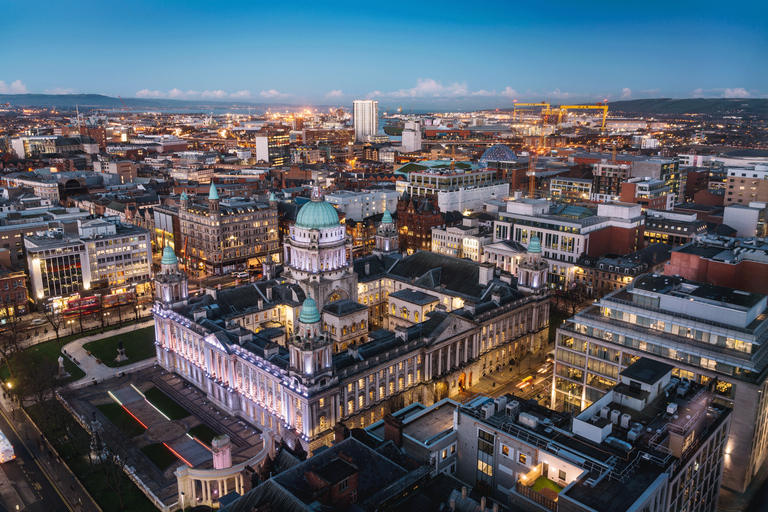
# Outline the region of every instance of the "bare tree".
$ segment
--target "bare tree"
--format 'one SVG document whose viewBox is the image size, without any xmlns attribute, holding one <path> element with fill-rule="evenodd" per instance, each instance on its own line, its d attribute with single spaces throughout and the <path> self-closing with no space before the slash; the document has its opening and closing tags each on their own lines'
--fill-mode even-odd
<svg viewBox="0 0 768 512">
<path fill-rule="evenodd" d="M 18 316 L 16 304 L 12 302 L 6 301 L 0 305 L 0 311 L 4 313 L 5 322 L 0 333 L 0 354 L 4 359 L 12 377 L 15 375 L 11 364 L 11 359 L 20 352 L 23 331 L 28 327 L 28 323 Z"/>
<path fill-rule="evenodd" d="M 16 366 L 19 371 L 14 379 L 12 390 L 20 402 L 31 401 L 34 405 L 42 404 L 54 398 L 55 392 L 59 384 L 58 375 L 58 363 L 34 350 L 25 350 L 15 356 Z"/>
<path fill-rule="evenodd" d="M 44 317 L 51 326 L 56 336 L 57 342 L 60 338 L 60 330 L 65 322 L 64 316 L 59 312 L 51 308 L 44 306 L 40 309 L 42 309 L 42 313 Z"/>
<path fill-rule="evenodd" d="M 95 448 L 101 460 L 101 466 L 105 477 L 105 481 L 110 490 L 117 496 L 120 502 L 120 511 L 125 509 L 124 498 L 132 484 L 125 471 L 133 456 L 134 448 L 132 441 L 120 432 L 119 428 L 106 428 L 95 433 L 102 437 L 101 442 L 97 442 Z"/>
</svg>

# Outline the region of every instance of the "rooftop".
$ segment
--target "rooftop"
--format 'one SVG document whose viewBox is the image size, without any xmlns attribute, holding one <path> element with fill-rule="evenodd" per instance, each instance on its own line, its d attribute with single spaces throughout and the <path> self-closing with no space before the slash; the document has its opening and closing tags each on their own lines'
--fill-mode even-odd
<svg viewBox="0 0 768 512">
<path fill-rule="evenodd" d="M 650 384 L 655 383 L 661 379 L 666 374 L 672 371 L 674 367 L 668 364 L 648 358 L 643 357 L 620 373 L 621 375 L 630 379 Z"/>
</svg>

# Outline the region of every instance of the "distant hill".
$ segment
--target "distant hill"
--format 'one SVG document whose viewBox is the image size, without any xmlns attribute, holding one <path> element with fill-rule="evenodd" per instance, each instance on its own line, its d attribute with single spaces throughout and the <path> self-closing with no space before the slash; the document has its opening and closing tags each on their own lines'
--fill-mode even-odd
<svg viewBox="0 0 768 512">
<path fill-rule="evenodd" d="M 638 114 L 694 114 L 717 115 L 751 115 L 761 117 L 768 117 L 768 99 L 706 99 L 702 98 L 692 99 L 679 99 L 662 98 L 658 99 L 642 99 L 626 101 L 609 102 L 609 116 L 617 113 Z"/>
<path fill-rule="evenodd" d="M 43 108 L 73 109 L 77 106 L 81 110 L 120 110 L 124 108 L 120 98 L 96 94 L 75 94 L 59 95 L 37 94 L 0 94 L 0 104 L 8 103 L 12 106 L 34 107 Z M 273 107 L 284 106 L 272 104 L 268 105 L 243 102 L 192 101 L 165 99 L 123 98 L 129 109 L 148 109 L 152 110 L 165 109 L 199 109 L 203 110 L 215 108 L 221 109 L 229 107 L 236 108 Z"/>
</svg>

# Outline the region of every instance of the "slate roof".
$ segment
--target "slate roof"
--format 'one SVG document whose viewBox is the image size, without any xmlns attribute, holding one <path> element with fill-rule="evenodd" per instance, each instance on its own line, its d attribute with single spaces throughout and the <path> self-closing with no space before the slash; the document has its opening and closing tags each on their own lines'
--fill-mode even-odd
<svg viewBox="0 0 768 512">
<path fill-rule="evenodd" d="M 338 300 L 329 303 L 324 306 L 323 311 L 337 317 L 345 316 L 354 313 L 367 310 L 367 306 L 358 303 L 348 299 L 344 299 Z"/>
<path fill-rule="evenodd" d="M 389 296 L 403 300 L 414 304 L 425 305 L 439 300 L 439 297 L 416 290 L 408 288 L 391 293 Z"/>
<path fill-rule="evenodd" d="M 353 437 L 352 436 L 262 483 L 222 510 L 224 512 L 249 512 L 254 508 L 270 503 L 272 510 L 284 512 L 300 512 L 316 510 L 312 490 L 306 479 L 305 474 L 328 465 L 342 456 L 350 460 L 358 469 L 358 499 L 361 503 L 374 494 L 407 474 L 405 469 L 359 441 Z"/>
<path fill-rule="evenodd" d="M 425 251 L 419 251 L 397 262 L 390 271 L 390 275 L 409 281 L 415 280 L 415 284 L 432 288 L 443 286 L 445 290 L 468 297 L 479 297 L 486 286 L 479 285 L 479 267 L 478 263 L 467 260 Z"/>
</svg>

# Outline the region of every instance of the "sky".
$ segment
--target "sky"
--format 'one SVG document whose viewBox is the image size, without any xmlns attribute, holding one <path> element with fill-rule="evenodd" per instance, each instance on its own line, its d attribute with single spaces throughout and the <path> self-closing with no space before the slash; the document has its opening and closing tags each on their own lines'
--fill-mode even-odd
<svg viewBox="0 0 768 512">
<path fill-rule="evenodd" d="M 157 0 L 127 2 L 82 0 L 77 2 L 4 0 L 0 47 L 4 48 L 0 77 L 0 93 L 96 93 L 110 96 L 253 102 L 259 104 L 350 105 L 354 99 L 378 99 L 380 109 L 440 108 L 464 109 L 509 107 L 516 101 L 582 102 L 663 97 L 768 97 L 768 3 L 761 1 L 722 2 L 677 0 L 636 2 L 568 1 L 399 1 L 374 2 Z"/>
</svg>

